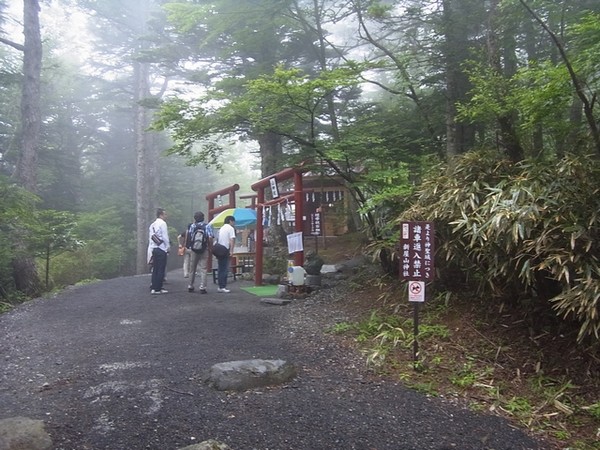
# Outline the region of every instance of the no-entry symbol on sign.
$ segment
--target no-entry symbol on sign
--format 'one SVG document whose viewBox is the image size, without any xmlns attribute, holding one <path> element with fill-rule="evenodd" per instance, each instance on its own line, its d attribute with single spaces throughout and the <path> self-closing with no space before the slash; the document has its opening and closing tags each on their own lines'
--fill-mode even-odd
<svg viewBox="0 0 600 450">
<path fill-rule="evenodd" d="M 425 283 L 421 281 L 410 281 L 408 284 L 408 294 L 410 302 L 424 302 L 425 298 Z"/>
</svg>

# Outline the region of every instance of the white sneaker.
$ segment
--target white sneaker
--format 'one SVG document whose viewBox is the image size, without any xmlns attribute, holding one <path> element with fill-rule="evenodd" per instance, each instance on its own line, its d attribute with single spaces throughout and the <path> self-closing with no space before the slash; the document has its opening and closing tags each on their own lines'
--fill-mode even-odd
<svg viewBox="0 0 600 450">
<path fill-rule="evenodd" d="M 218 288 L 217 292 L 222 293 L 230 293 L 231 291 L 229 289 L 225 288 Z"/>
<path fill-rule="evenodd" d="M 168 293 L 168 291 L 164 289 L 160 289 L 162 290 L 151 290 L 151 294 L 156 295 L 160 294 L 164 294 Z"/>
</svg>

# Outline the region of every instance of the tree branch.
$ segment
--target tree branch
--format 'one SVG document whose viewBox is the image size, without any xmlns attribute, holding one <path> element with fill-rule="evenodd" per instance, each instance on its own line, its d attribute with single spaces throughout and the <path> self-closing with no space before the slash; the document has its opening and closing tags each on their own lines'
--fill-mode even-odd
<svg viewBox="0 0 600 450">
<path fill-rule="evenodd" d="M 392 61 L 399 72 L 409 92 L 407 95 L 415 104 L 425 121 L 425 125 L 433 141 L 436 142 L 436 134 L 430 118 L 422 104 L 420 97 L 411 79 L 406 67 L 398 57 L 389 49 L 372 36 L 368 28 L 359 5 L 356 5 L 355 10 L 358 21 L 358 31 L 359 37 L 372 45 L 379 50 Z"/>
<path fill-rule="evenodd" d="M 12 47 L 22 52 L 24 51 L 24 47 L 23 45 L 7 39 L 0 37 L 0 43 L 3 43 Z"/>
<path fill-rule="evenodd" d="M 584 87 L 582 83 L 579 79 L 567 55 L 563 45 L 555 34 L 533 10 L 526 4 L 525 0 L 518 0 L 529 13 L 541 26 L 548 34 L 558 50 L 565 65 L 568 71 L 577 95 L 583 104 L 585 114 L 594 142 L 597 151 L 600 155 L 600 132 L 594 117 L 593 112 L 594 101 L 589 100 L 584 91 Z"/>
</svg>

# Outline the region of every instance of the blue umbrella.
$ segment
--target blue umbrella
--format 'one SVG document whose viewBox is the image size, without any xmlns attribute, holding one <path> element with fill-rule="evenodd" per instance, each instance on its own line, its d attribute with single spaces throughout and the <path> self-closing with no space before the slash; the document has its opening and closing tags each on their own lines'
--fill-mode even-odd
<svg viewBox="0 0 600 450">
<path fill-rule="evenodd" d="M 225 217 L 232 215 L 235 219 L 235 228 L 247 228 L 252 226 L 256 224 L 256 211 L 252 209 L 246 208 L 231 208 L 223 211 L 213 218 L 209 223 L 214 228 L 220 228 L 223 226 Z"/>
</svg>

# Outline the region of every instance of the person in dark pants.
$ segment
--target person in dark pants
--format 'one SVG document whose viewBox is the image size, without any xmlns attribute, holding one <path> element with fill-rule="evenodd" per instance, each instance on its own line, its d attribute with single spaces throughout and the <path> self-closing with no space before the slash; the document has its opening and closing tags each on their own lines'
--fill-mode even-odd
<svg viewBox="0 0 600 450">
<path fill-rule="evenodd" d="M 163 208 L 157 208 L 156 219 L 149 227 L 149 248 L 152 254 L 152 263 L 151 294 L 165 294 L 169 291 L 163 289 L 167 260 L 170 244 L 168 233 L 168 228 L 166 222 L 167 213 Z"/>
<path fill-rule="evenodd" d="M 225 256 L 217 257 L 218 265 L 218 288 L 217 292 L 222 293 L 228 293 L 231 291 L 227 287 L 227 279 L 229 267 L 230 256 L 234 248 L 235 242 L 235 218 L 231 215 L 225 217 L 224 224 L 219 231 L 217 242 L 227 248 L 229 251 Z"/>
</svg>

